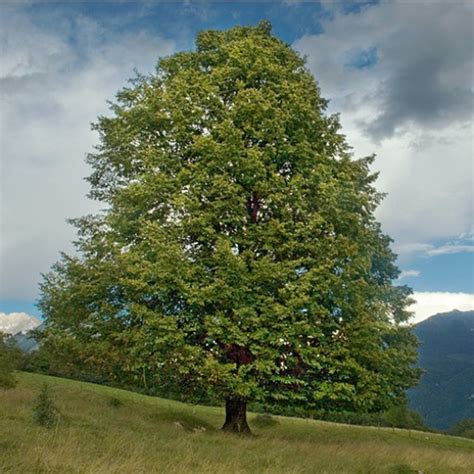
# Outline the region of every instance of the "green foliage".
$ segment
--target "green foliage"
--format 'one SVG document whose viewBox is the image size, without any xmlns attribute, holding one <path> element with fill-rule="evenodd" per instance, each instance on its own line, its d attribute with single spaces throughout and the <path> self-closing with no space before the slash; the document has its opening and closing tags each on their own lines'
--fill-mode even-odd
<svg viewBox="0 0 474 474">
<path fill-rule="evenodd" d="M 474 439 L 474 419 L 470 418 L 466 419 L 460 421 L 453 426 L 449 432 L 451 434 L 457 436 L 461 436 L 467 438 Z"/>
<path fill-rule="evenodd" d="M 50 389 L 45 382 L 37 398 L 36 403 L 33 410 L 33 418 L 34 422 L 40 426 L 50 429 L 55 427 L 59 420 L 58 411 L 51 397 Z"/>
<path fill-rule="evenodd" d="M 421 415 L 415 411 L 407 409 L 405 406 L 394 406 L 382 414 L 382 418 L 384 422 L 383 426 L 389 426 L 408 429 L 426 430 L 428 429 L 425 424 Z"/>
<path fill-rule="evenodd" d="M 395 406 L 381 412 L 370 413 L 347 411 L 329 411 L 305 409 L 304 407 L 292 406 L 264 405 L 255 403 L 250 406 L 251 411 L 260 412 L 263 417 L 266 413 L 303 418 L 310 418 L 318 420 L 354 425 L 365 426 L 390 427 L 423 431 L 433 431 L 425 425 L 421 416 L 416 412 L 407 409 L 406 406 Z"/>
<path fill-rule="evenodd" d="M 369 168 L 373 158 L 352 159 L 336 116 L 325 115 L 327 101 L 320 96 L 318 87 L 300 56 L 271 34 L 268 23 L 253 27 L 237 27 L 227 31 L 205 31 L 198 34 L 195 51 L 179 53 L 160 61 L 154 76 L 138 77 L 117 95 L 112 117 L 101 117 L 95 126 L 102 142 L 88 160 L 92 168 L 90 196 L 108 206 L 102 213 L 73 221 L 78 230 L 77 256 L 64 256 L 44 278 L 40 305 L 48 325 L 42 339 L 57 347 L 66 342 L 77 349 L 77 360 L 108 371 L 108 377 L 132 377 L 146 387 L 166 387 L 171 393 L 188 388 L 191 396 L 212 399 L 236 398 L 333 410 L 378 411 L 403 398 L 405 389 L 416 383 L 419 373 L 411 367 L 416 357 L 416 339 L 402 323 L 408 319 L 409 289 L 391 284 L 398 274 L 393 253 L 373 214 L 382 196 L 375 190 Z"/>
<path fill-rule="evenodd" d="M 0 332 L 0 389 L 6 389 L 13 388 L 16 383 L 14 373 L 15 370 L 19 368 L 22 359 L 20 350 L 9 340 L 8 336 Z"/>
</svg>

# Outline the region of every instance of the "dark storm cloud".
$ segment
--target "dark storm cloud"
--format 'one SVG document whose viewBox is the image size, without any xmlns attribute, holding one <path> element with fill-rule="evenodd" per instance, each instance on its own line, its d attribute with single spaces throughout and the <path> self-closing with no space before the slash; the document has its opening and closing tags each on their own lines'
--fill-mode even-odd
<svg viewBox="0 0 474 474">
<path fill-rule="evenodd" d="M 399 28 L 385 38 L 381 38 L 380 53 L 389 74 L 381 83 L 376 93 L 372 98 L 378 104 L 379 114 L 375 119 L 366 124 L 366 130 L 374 139 L 378 140 L 392 136 L 396 131 L 411 124 L 416 124 L 425 128 L 438 129 L 454 122 L 465 122 L 472 117 L 474 95 L 472 90 L 473 78 L 473 8 L 466 3 L 458 3 L 454 5 L 410 5 L 405 7 L 406 21 L 400 23 Z"/>
<path fill-rule="evenodd" d="M 393 1 L 371 6 L 356 14 L 336 13 L 322 22 L 324 33 L 305 35 L 292 45 L 307 58 L 307 64 L 319 82 L 323 96 L 330 98 L 329 113 L 339 112 L 344 131 L 357 157 L 377 153 L 374 170 L 380 172 L 376 187 L 388 194 L 377 213 L 385 231 L 407 252 L 416 245 L 421 251 L 434 242 L 444 241 L 469 230 L 472 222 L 472 177 L 473 43 L 473 3 L 447 3 Z"/>
</svg>

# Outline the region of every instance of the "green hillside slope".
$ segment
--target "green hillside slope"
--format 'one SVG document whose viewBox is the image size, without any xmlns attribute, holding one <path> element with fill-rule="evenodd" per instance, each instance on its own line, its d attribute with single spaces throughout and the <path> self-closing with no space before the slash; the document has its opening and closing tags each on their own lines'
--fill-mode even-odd
<svg viewBox="0 0 474 474">
<path fill-rule="evenodd" d="M 263 418 L 250 414 L 250 423 L 254 432 L 254 437 L 241 437 L 222 433 L 219 429 L 223 420 L 223 409 L 188 405 L 102 386 L 27 373 L 20 373 L 18 386 L 14 389 L 0 392 L 0 472 L 5 473 L 183 473 L 196 472 L 219 473 L 403 473 L 416 472 L 431 473 L 470 473 L 474 464 L 474 442 L 466 439 L 404 430 L 358 427 L 282 417 Z M 58 426 L 50 431 L 35 425 L 31 418 L 36 398 L 44 382 L 48 383 L 61 416 Z"/>
</svg>

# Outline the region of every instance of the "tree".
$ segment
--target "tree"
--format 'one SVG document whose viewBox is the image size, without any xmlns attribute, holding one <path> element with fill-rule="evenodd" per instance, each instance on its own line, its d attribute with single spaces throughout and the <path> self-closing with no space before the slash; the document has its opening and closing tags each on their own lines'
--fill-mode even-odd
<svg viewBox="0 0 474 474">
<path fill-rule="evenodd" d="M 0 332 L 0 389 L 7 389 L 12 388 L 17 384 L 14 376 L 14 372 L 20 365 L 22 355 L 20 349 L 15 346 L 6 334 Z"/>
<path fill-rule="evenodd" d="M 384 235 L 373 215 L 381 197 L 372 184 L 377 177 L 368 171 L 373 157 L 353 160 L 336 116 L 324 114 L 328 102 L 321 98 L 317 84 L 299 56 L 271 33 L 269 23 L 263 22 L 256 27 L 236 27 L 227 31 L 206 31 L 198 34 L 195 51 L 179 53 L 161 60 L 153 76 L 138 76 L 118 94 L 110 117 L 100 117 L 95 127 L 102 142 L 88 160 L 92 168 L 90 197 L 106 204 L 104 212 L 73 221 L 78 229 L 77 256 L 64 256 L 44 278 L 40 303 L 51 334 L 72 338 L 85 350 L 90 344 L 108 349 L 122 369 L 142 378 L 145 384 L 169 384 L 203 389 L 226 402 L 225 431 L 249 432 L 245 416 L 247 401 L 255 400 L 336 410 L 373 411 L 383 409 L 404 396 L 404 390 L 415 383 L 419 372 L 411 367 L 416 357 L 416 340 L 405 325 L 410 289 L 391 284 L 398 274 L 390 238 Z"/>
<path fill-rule="evenodd" d="M 474 418 L 467 418 L 457 422 L 449 431 L 449 433 L 456 436 L 460 436 L 468 438 L 474 439 Z"/>
</svg>

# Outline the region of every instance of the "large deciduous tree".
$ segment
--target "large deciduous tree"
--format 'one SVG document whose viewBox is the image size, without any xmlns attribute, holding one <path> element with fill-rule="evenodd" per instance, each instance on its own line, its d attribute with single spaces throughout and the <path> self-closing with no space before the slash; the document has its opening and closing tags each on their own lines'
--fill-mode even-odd
<svg viewBox="0 0 474 474">
<path fill-rule="evenodd" d="M 155 75 L 133 79 L 130 86 L 119 92 L 110 117 L 100 117 L 95 127 L 102 139 L 96 151 L 87 158 L 92 168 L 90 197 L 106 204 L 104 212 L 75 220 L 79 235 L 76 256 L 64 256 L 44 278 L 40 306 L 47 319 L 49 337 L 71 338 L 77 347 L 99 347 L 109 363 L 142 378 L 144 384 L 167 384 L 171 380 L 184 387 L 202 387 L 226 403 L 225 430 L 247 432 L 246 403 L 251 400 L 336 410 L 376 411 L 402 399 L 405 389 L 415 384 L 419 372 L 411 367 L 416 355 L 416 341 L 405 325 L 410 290 L 392 285 L 398 274 L 390 238 L 383 234 L 373 214 L 381 198 L 373 184 L 376 177 L 368 171 L 372 158 L 353 159 L 336 116 L 324 114 L 328 102 L 321 97 L 317 84 L 297 53 L 271 34 L 269 23 L 262 22 L 256 27 L 237 27 L 227 31 L 206 31 L 198 34 L 195 51 L 178 53 L 159 61 Z"/>
</svg>

